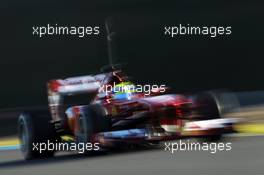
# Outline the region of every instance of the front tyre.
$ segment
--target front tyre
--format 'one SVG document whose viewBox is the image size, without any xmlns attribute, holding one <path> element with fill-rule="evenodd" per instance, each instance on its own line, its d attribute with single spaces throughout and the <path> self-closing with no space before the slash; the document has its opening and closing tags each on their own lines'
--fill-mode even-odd
<svg viewBox="0 0 264 175">
<path fill-rule="evenodd" d="M 231 112 L 235 110 L 238 110 L 240 106 L 238 101 L 235 95 L 234 94 L 227 91 L 223 91 L 217 90 L 219 91 L 210 91 L 201 93 L 196 96 L 196 103 L 198 107 L 198 113 L 204 120 L 209 119 L 217 119 L 224 118 Z M 223 133 L 224 132 L 220 131 L 215 134 L 209 135 L 210 136 L 205 136 L 206 141 L 217 141 L 221 139 Z"/>
<path fill-rule="evenodd" d="M 106 113 L 104 109 L 101 105 L 97 104 L 93 104 L 85 107 L 79 116 L 79 128 L 77 132 L 76 133 L 76 139 L 77 143 L 83 143 L 85 144 L 90 143 L 94 144 L 93 141 L 93 136 L 97 133 L 102 132 L 109 131 L 111 127 L 111 121 L 109 117 L 105 115 L 107 114 Z M 87 151 L 84 153 L 91 153 L 94 151 L 90 150 L 92 151 Z"/>
</svg>

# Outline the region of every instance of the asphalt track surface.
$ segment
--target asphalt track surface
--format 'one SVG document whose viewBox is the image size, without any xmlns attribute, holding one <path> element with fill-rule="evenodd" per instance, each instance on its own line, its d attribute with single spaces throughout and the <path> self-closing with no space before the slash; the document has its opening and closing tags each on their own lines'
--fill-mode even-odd
<svg viewBox="0 0 264 175">
<path fill-rule="evenodd" d="M 252 136 L 250 137 L 235 137 L 228 140 L 228 141 L 232 142 L 232 150 L 227 152 L 219 152 L 214 154 L 204 151 L 177 151 L 176 153 L 172 154 L 164 150 L 164 148 L 151 150 L 139 150 L 114 153 L 110 153 L 106 155 L 94 156 L 91 157 L 69 153 L 58 155 L 54 158 L 44 160 L 24 161 L 18 150 L 8 151 L 0 151 L 0 175 L 9 175 L 49 174 L 94 174 L 110 174 L 121 175 L 138 174 L 165 175 L 178 174 L 182 175 L 187 174 L 198 174 L 209 175 L 213 174 L 220 175 L 232 174 L 247 175 L 251 174 L 258 175 L 263 175 L 264 158 L 264 154 L 263 150 L 264 146 L 264 136 Z"/>
</svg>

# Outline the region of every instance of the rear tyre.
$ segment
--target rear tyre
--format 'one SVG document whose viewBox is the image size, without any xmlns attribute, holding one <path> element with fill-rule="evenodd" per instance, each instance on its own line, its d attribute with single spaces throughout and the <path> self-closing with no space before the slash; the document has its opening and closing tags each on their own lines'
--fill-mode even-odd
<svg viewBox="0 0 264 175">
<path fill-rule="evenodd" d="M 50 144 L 56 140 L 54 128 L 50 122 L 51 118 L 49 116 L 48 112 L 32 112 L 30 113 L 24 113 L 20 114 L 18 121 L 18 133 L 20 144 L 20 149 L 23 155 L 26 160 L 41 158 L 45 158 L 52 157 L 54 154 L 55 150 L 50 150 L 46 149 L 40 152 L 39 148 L 41 143 L 45 143 L 46 148 L 49 141 Z"/>
<path fill-rule="evenodd" d="M 76 139 L 77 143 L 81 143 L 88 144 L 88 143 L 95 144 L 91 142 L 93 142 L 93 138 L 94 134 L 101 132 L 109 131 L 111 127 L 111 120 L 106 115 L 106 113 L 103 107 L 97 104 L 93 105 L 90 105 L 86 107 L 85 107 L 84 111 L 80 114 L 79 119 L 79 129 L 77 133 L 76 134 Z M 91 150 L 86 150 L 85 153 L 95 153 L 95 151 Z"/>
</svg>

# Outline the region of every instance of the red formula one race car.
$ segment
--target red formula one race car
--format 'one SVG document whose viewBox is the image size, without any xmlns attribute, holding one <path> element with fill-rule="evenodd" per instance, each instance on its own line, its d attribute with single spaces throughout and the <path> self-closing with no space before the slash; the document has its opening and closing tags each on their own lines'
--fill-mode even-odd
<svg viewBox="0 0 264 175">
<path fill-rule="evenodd" d="M 142 89 L 128 81 L 126 76 L 119 70 L 113 70 L 113 71 L 96 75 L 77 77 L 72 78 L 52 80 L 48 82 L 48 89 L 49 111 L 40 111 L 40 110 L 22 113 L 19 118 L 19 136 L 21 143 L 21 149 L 26 159 L 52 156 L 55 150 L 46 149 L 41 152 L 37 149 L 32 148 L 37 144 L 46 143 L 59 142 L 61 137 L 66 135 L 72 138 L 71 142 L 78 143 L 90 143 L 94 146 L 96 142 L 98 148 L 107 148 L 118 147 L 123 145 L 150 144 L 157 143 L 161 141 L 178 139 L 185 137 L 203 137 L 213 139 L 219 139 L 222 134 L 232 131 L 232 126 L 238 120 L 229 118 L 220 118 L 227 112 L 234 109 L 234 99 L 230 93 L 221 93 L 207 92 L 196 95 L 187 96 L 176 94 L 164 94 L 165 88 L 162 86 L 153 88 L 147 92 L 140 92 Z"/>
<path fill-rule="evenodd" d="M 135 145 L 155 144 L 161 141 L 178 139 L 188 137 L 202 137 L 210 139 L 219 139 L 222 134 L 232 131 L 232 126 L 238 120 L 229 118 L 223 118 L 224 115 L 238 107 L 237 102 L 231 93 L 217 92 L 219 93 L 209 92 L 189 96 L 177 94 L 167 94 L 165 86 L 154 86 L 146 88 L 143 86 L 135 85 L 128 80 L 127 76 L 110 62 L 110 69 L 106 70 L 98 75 L 92 75 L 62 79 L 50 80 L 47 85 L 48 89 L 48 94 L 49 110 L 44 110 L 26 111 L 20 115 L 18 123 L 19 133 L 21 151 L 26 159 L 31 159 L 52 156 L 56 150 L 60 150 L 60 143 L 65 143 L 65 136 L 68 138 L 66 148 L 70 143 L 72 150 L 77 147 L 71 143 L 79 144 L 84 143 L 89 146 L 86 152 L 90 152 L 98 150 L 106 150 L 112 148 L 118 148 L 122 146 Z M 108 31 L 108 38 L 110 42 L 115 33 Z"/>
</svg>

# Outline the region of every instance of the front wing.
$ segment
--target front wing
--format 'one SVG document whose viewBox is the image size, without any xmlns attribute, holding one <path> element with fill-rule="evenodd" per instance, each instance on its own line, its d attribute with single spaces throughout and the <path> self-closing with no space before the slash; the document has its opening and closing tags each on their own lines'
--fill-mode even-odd
<svg viewBox="0 0 264 175">
<path fill-rule="evenodd" d="M 235 118 L 227 118 L 225 119 L 214 119 L 210 120 L 194 121 L 186 122 L 180 131 L 175 129 L 175 131 L 171 130 L 169 132 L 161 128 L 157 129 L 149 128 L 139 128 L 124 130 L 105 132 L 99 133 L 94 136 L 94 142 L 98 142 L 103 146 L 113 146 L 117 143 L 139 143 L 149 141 L 159 141 L 174 140 L 183 138 L 194 137 L 203 137 L 217 135 L 234 132 L 233 127 L 235 124 L 240 122 L 242 120 Z M 169 127 L 173 129 L 173 126 Z"/>
</svg>

